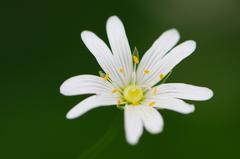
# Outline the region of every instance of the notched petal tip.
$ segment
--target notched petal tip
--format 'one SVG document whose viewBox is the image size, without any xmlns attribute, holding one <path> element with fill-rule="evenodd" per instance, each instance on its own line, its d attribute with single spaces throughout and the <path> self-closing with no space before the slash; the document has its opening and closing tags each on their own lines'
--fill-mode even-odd
<svg viewBox="0 0 240 159">
<path fill-rule="evenodd" d="M 212 90 L 208 88 L 205 88 L 205 96 L 206 96 L 205 100 L 208 100 L 212 98 L 214 94 Z"/>
<path fill-rule="evenodd" d="M 117 15 L 114 15 L 110 16 L 107 20 L 107 22 L 115 20 L 120 20 L 120 19 Z"/>
<path fill-rule="evenodd" d="M 186 57 L 193 53 L 195 51 L 196 47 L 196 42 L 193 40 L 189 40 L 185 41 L 174 48 L 173 50 L 178 52 L 182 52 L 184 55 L 184 57 Z"/>
<path fill-rule="evenodd" d="M 85 30 L 81 32 L 80 35 L 81 39 L 83 40 L 88 36 L 90 36 L 94 34 L 94 33 L 88 30 Z"/>
<path fill-rule="evenodd" d="M 68 95 L 68 91 L 66 85 L 66 81 L 64 82 L 63 83 L 60 87 L 60 89 L 59 89 L 61 94 L 67 96 Z"/>
<path fill-rule="evenodd" d="M 195 106 L 193 105 L 189 105 L 189 106 L 184 109 L 186 110 L 182 110 L 181 114 L 182 113 L 183 114 L 189 114 L 194 112 L 195 110 Z"/>
<path fill-rule="evenodd" d="M 153 135 L 159 134 L 163 132 L 164 126 L 162 125 L 160 126 L 155 129 L 148 130 L 149 133 Z"/>
<path fill-rule="evenodd" d="M 66 114 L 66 118 L 70 120 L 74 119 L 78 117 L 78 115 L 77 115 L 71 110 Z"/>
<path fill-rule="evenodd" d="M 134 140 L 126 139 L 127 143 L 130 145 L 134 146 L 138 144 L 139 140 Z"/>
<path fill-rule="evenodd" d="M 172 34 L 170 35 L 177 37 L 178 40 L 180 38 L 180 34 L 178 30 L 175 28 L 173 28 L 168 30 L 164 33 Z"/>
<path fill-rule="evenodd" d="M 72 87 L 73 89 L 72 82 L 71 81 L 75 78 L 73 77 L 70 78 L 64 81 L 60 87 L 60 93 L 63 95 L 68 96 L 72 96 L 73 95 L 72 92 Z"/>
<path fill-rule="evenodd" d="M 79 113 L 78 107 L 74 106 L 76 107 L 71 108 L 68 112 L 67 111 L 66 118 L 70 120 L 75 119 L 81 115 L 81 113 Z"/>
<path fill-rule="evenodd" d="M 184 42 L 187 48 L 188 47 L 190 51 L 191 49 L 192 53 L 196 48 L 197 44 L 196 46 L 196 41 L 192 40 L 188 40 Z"/>
<path fill-rule="evenodd" d="M 126 138 L 127 143 L 133 146 L 138 144 L 141 137 L 143 133 L 143 127 L 141 127 L 141 131 L 140 134 L 128 135 L 130 134 L 126 133 Z M 136 133 L 138 132 L 133 132 Z M 125 131 L 126 132 L 126 128 Z"/>
<path fill-rule="evenodd" d="M 107 31 L 110 30 L 112 30 L 114 28 L 120 28 L 118 27 L 123 28 L 124 31 L 124 26 L 121 20 L 118 16 L 114 15 L 115 16 L 112 16 L 107 19 L 106 26 Z"/>
<path fill-rule="evenodd" d="M 197 87 L 196 92 L 196 93 L 199 98 L 198 100 L 203 101 L 204 101 L 208 100 L 212 98 L 214 94 L 212 90 L 206 87 Z"/>
</svg>

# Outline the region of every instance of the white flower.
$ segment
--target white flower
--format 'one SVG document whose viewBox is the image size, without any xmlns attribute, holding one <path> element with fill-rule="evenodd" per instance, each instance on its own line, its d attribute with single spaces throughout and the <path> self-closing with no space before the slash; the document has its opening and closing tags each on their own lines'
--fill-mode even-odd
<svg viewBox="0 0 240 159">
<path fill-rule="evenodd" d="M 182 43 L 174 47 L 179 40 L 180 36 L 176 29 L 172 29 L 165 32 L 157 39 L 140 60 L 136 49 L 132 55 L 123 24 L 118 17 L 112 16 L 107 21 L 106 29 L 111 49 L 97 36 L 93 32 L 87 31 L 82 31 L 81 37 L 86 46 L 95 57 L 97 61 L 105 73 L 101 73 L 101 77 L 93 75 L 81 75 L 70 78 L 63 83 L 60 88 L 61 93 L 68 96 L 86 94 L 94 94 L 79 103 L 67 113 L 67 119 L 74 119 L 94 108 L 105 106 L 117 105 L 118 108 L 124 108 L 124 117 L 126 138 L 129 144 L 136 144 L 143 132 L 143 127 L 152 134 L 160 133 L 163 129 L 163 119 L 157 109 L 166 109 L 175 111 L 180 113 L 187 114 L 194 111 L 194 106 L 183 101 L 184 100 L 194 100 L 201 101 L 210 99 L 214 94 L 210 89 L 181 83 L 158 84 L 175 66 L 194 51 L 196 47 L 195 41 L 189 40 Z"/>
</svg>

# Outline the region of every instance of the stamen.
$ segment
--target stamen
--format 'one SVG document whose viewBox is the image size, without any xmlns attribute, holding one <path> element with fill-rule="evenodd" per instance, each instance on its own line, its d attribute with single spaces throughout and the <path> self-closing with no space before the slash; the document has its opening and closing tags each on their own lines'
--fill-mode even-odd
<svg viewBox="0 0 240 159">
<path fill-rule="evenodd" d="M 161 73 L 160 76 L 161 81 L 164 77 L 164 74 Z"/>
<path fill-rule="evenodd" d="M 155 97 L 157 93 L 157 89 L 155 87 L 153 90 L 153 94 Z"/>
<path fill-rule="evenodd" d="M 144 75 L 146 75 L 150 73 L 151 72 L 147 69 L 144 70 Z"/>
<path fill-rule="evenodd" d="M 151 107 L 155 105 L 157 103 L 153 101 L 149 103 L 148 106 L 152 106 Z"/>
<path fill-rule="evenodd" d="M 139 62 L 139 54 L 137 48 L 135 46 L 133 53 L 133 58 L 134 64 L 138 64 Z"/>
<path fill-rule="evenodd" d="M 121 67 L 120 69 L 119 67 L 119 72 L 122 73 L 124 73 L 124 69 Z"/>
<path fill-rule="evenodd" d="M 116 93 L 117 91 L 118 93 L 118 89 L 114 88 L 112 91 L 112 94 Z"/>
<path fill-rule="evenodd" d="M 138 64 L 139 62 L 139 58 L 137 56 L 133 56 L 133 60 L 135 64 Z"/>
<path fill-rule="evenodd" d="M 105 81 L 108 81 L 109 79 L 109 73 L 106 73 L 104 77 L 103 77 Z"/>
</svg>

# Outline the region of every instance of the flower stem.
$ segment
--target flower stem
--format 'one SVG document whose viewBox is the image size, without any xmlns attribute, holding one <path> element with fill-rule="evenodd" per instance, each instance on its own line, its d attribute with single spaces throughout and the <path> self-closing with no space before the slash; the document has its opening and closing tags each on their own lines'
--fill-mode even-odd
<svg viewBox="0 0 240 159">
<path fill-rule="evenodd" d="M 92 146 L 80 155 L 77 159 L 93 159 L 100 155 L 100 154 L 114 139 L 117 135 L 118 131 L 120 127 L 118 126 L 120 125 L 119 122 L 120 114 L 122 113 L 117 113 L 117 114 L 111 125 L 102 138 L 101 138 Z"/>
</svg>

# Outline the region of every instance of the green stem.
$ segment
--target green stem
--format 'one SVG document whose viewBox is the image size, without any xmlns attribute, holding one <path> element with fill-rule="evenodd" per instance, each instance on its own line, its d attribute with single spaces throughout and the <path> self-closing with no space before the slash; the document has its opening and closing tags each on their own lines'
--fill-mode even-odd
<svg viewBox="0 0 240 159">
<path fill-rule="evenodd" d="M 117 135 L 119 128 L 119 117 L 121 113 L 118 113 L 109 129 L 102 138 L 101 138 L 92 146 L 80 155 L 77 159 L 93 159 L 97 157 L 114 139 Z"/>
</svg>

